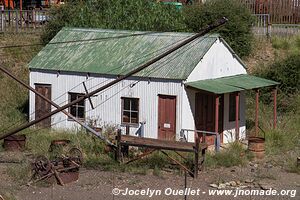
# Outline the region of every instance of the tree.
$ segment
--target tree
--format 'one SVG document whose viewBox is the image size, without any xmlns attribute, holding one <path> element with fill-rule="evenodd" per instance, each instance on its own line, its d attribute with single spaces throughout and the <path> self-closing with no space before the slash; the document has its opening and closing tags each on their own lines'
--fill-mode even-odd
<svg viewBox="0 0 300 200">
<path fill-rule="evenodd" d="M 184 10 L 184 16 L 186 25 L 190 30 L 195 32 L 219 19 L 224 16 L 228 18 L 229 20 L 226 25 L 216 30 L 229 44 L 232 48 L 239 56 L 243 57 L 249 55 L 251 51 L 251 46 L 253 39 L 252 31 L 251 29 L 253 21 L 252 15 L 248 9 L 237 0 L 209 0 L 202 4 L 190 6 Z"/>
</svg>

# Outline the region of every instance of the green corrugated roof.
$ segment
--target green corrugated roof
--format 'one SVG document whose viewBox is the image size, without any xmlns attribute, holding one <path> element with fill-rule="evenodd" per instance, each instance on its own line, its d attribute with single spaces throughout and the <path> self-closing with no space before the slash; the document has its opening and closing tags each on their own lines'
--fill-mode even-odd
<svg viewBox="0 0 300 200">
<path fill-rule="evenodd" d="M 93 29 L 63 28 L 38 54 L 29 64 L 29 68 L 34 69 L 59 70 L 64 71 L 85 72 L 105 74 L 118 75 L 126 73 L 165 51 L 186 38 L 193 35 L 193 33 L 161 33 L 115 30 Z M 181 48 L 137 74 L 137 76 L 141 76 L 161 78 L 178 79 L 185 80 L 200 61 L 208 50 L 217 39 L 218 35 L 214 34 L 204 36 Z M 51 44 L 51 43 L 100 38 L 108 38 L 104 40 L 76 42 L 76 43 Z M 136 36 L 117 38 L 109 38 L 111 37 L 131 35 L 134 34 L 140 34 Z"/>
<path fill-rule="evenodd" d="M 242 75 L 238 75 L 220 78 L 214 79 L 202 80 L 193 82 L 189 82 L 185 85 L 195 88 L 213 93 L 218 94 L 228 93 L 233 92 L 258 88 L 276 85 L 280 84 L 279 83 L 274 81 L 254 76 L 246 74 L 240 74 Z"/>
</svg>

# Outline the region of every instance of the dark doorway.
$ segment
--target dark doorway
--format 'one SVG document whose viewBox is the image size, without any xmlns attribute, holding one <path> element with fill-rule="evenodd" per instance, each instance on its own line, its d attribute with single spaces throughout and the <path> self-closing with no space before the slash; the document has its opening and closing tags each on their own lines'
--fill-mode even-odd
<svg viewBox="0 0 300 200">
<path fill-rule="evenodd" d="M 195 120 L 196 130 L 207 131 L 215 132 L 215 103 L 216 95 L 211 93 L 199 92 L 200 93 L 196 93 L 195 110 Z M 223 132 L 223 114 L 224 100 L 223 95 L 221 95 L 219 101 L 219 127 L 219 133 Z M 208 144 L 209 145 L 213 145 L 215 141 L 215 136 L 213 135 L 207 135 L 205 139 Z M 221 134 L 221 143 L 223 139 L 222 134 Z M 202 141 L 203 140 L 203 136 L 201 136 Z"/>
</svg>

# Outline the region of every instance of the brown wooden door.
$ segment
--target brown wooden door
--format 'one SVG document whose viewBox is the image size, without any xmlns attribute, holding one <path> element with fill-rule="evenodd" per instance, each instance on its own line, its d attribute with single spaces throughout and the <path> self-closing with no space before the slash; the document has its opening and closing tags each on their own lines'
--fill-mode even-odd
<svg viewBox="0 0 300 200">
<path fill-rule="evenodd" d="M 215 100 L 216 96 L 214 94 L 199 92 L 200 93 L 196 93 L 196 99 L 195 104 L 196 102 L 195 109 L 195 120 L 196 130 L 207 131 L 215 132 Z M 220 99 L 219 110 L 219 133 L 223 132 L 223 97 L 222 95 Z M 215 136 L 213 135 L 209 135 L 205 138 L 206 142 L 210 145 L 213 145 L 215 140 Z M 222 141 L 222 136 L 221 138 L 221 143 Z"/>
<path fill-rule="evenodd" d="M 159 95 L 158 106 L 158 139 L 171 140 L 176 140 L 176 96 Z"/>
<path fill-rule="evenodd" d="M 37 119 L 41 117 L 46 114 L 51 112 L 51 105 L 40 97 L 36 95 L 35 96 L 35 119 Z M 37 91 L 38 92 L 46 97 L 51 100 L 51 85 L 39 84 L 35 84 L 35 88 Z M 37 124 L 37 126 L 44 127 L 50 127 L 51 125 L 51 117 L 50 117 L 46 119 Z"/>
</svg>

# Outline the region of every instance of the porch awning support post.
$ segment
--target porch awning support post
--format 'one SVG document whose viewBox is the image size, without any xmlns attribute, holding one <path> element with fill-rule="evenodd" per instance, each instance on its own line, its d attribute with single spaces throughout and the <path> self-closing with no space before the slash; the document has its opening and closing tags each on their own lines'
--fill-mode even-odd
<svg viewBox="0 0 300 200">
<path fill-rule="evenodd" d="M 238 91 L 236 94 L 235 102 L 236 100 L 236 106 L 235 111 L 236 109 L 235 116 L 235 132 L 236 140 L 239 140 L 240 136 L 239 138 L 239 95 L 240 95 Z"/>
<path fill-rule="evenodd" d="M 277 125 L 277 92 L 278 88 L 277 87 L 273 89 L 273 96 L 274 100 L 273 98 L 274 103 L 273 118 L 273 128 L 276 129 Z"/>
<path fill-rule="evenodd" d="M 215 125 L 216 141 L 215 148 L 216 152 L 218 152 L 220 148 L 220 144 L 219 129 L 219 98 L 221 97 L 217 96 L 215 98 Z"/>
<path fill-rule="evenodd" d="M 258 130 L 259 132 L 258 125 L 259 127 L 258 123 L 259 121 L 258 117 L 259 119 L 258 113 L 259 115 L 259 91 L 257 88 L 256 93 L 256 102 L 255 117 L 255 136 L 258 136 Z"/>
</svg>

